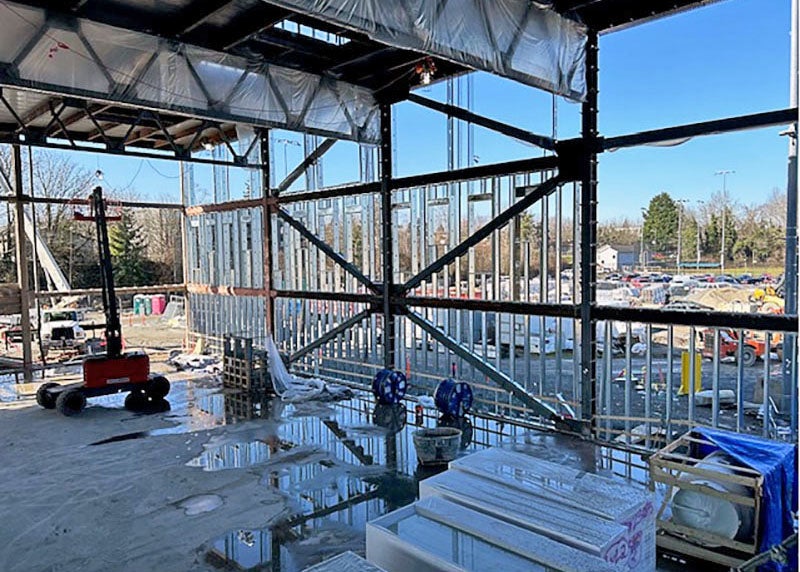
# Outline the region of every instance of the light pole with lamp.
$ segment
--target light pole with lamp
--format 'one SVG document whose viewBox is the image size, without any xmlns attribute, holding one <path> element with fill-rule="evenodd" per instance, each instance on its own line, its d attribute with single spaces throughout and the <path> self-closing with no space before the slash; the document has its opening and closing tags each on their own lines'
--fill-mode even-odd
<svg viewBox="0 0 800 572">
<path fill-rule="evenodd" d="M 724 273 L 725 267 L 725 237 L 727 198 L 727 192 L 726 181 L 727 175 L 736 173 L 734 170 L 722 170 L 715 172 L 715 176 L 721 175 L 723 178 L 723 198 L 724 200 L 722 208 L 722 226 L 721 233 L 720 256 L 720 261 L 721 273 Z"/>
<path fill-rule="evenodd" d="M 283 145 L 284 169 L 284 179 L 288 174 L 288 170 L 287 147 L 290 145 L 298 147 L 301 147 L 301 145 L 298 141 L 286 138 L 279 138 L 275 142 Z"/>
<path fill-rule="evenodd" d="M 646 263 L 646 259 L 644 247 L 644 229 L 645 221 L 647 214 L 647 209 L 642 206 L 641 211 L 643 220 L 640 232 L 640 250 L 639 257 L 640 267 L 643 271 Z"/>
</svg>

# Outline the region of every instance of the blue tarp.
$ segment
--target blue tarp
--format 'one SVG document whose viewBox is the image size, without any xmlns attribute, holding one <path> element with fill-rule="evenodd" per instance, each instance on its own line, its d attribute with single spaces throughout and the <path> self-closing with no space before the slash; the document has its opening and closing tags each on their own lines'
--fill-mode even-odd
<svg viewBox="0 0 800 572">
<path fill-rule="evenodd" d="M 793 525 L 792 511 L 796 509 L 798 501 L 797 445 L 773 441 L 753 436 L 706 428 L 695 428 L 691 433 L 714 443 L 717 447 L 701 446 L 692 456 L 702 458 L 715 451 L 720 450 L 742 465 L 757 471 L 764 476 L 761 513 L 759 521 L 760 539 L 759 550 L 763 552 L 778 544 L 794 532 Z M 791 551 L 790 561 L 788 565 L 780 565 L 772 563 L 760 567 L 759 571 L 780 572 L 788 572 L 797 569 L 797 551 Z"/>
</svg>

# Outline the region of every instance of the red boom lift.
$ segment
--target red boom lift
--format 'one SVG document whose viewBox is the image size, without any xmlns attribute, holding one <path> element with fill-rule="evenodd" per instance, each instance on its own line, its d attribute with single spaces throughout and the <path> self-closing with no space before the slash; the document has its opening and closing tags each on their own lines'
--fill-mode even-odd
<svg viewBox="0 0 800 572">
<path fill-rule="evenodd" d="M 99 260 L 101 271 L 102 298 L 106 322 L 105 330 L 106 354 L 85 357 L 83 364 L 83 383 L 62 386 L 56 383 L 45 383 L 37 391 L 36 398 L 39 405 L 47 409 L 56 409 L 64 415 L 76 415 L 84 409 L 87 398 L 122 392 L 130 392 L 125 401 L 125 408 L 132 410 L 141 410 L 151 402 L 159 402 L 169 393 L 170 385 L 166 377 L 150 375 L 149 356 L 140 352 L 122 353 L 121 324 L 115 290 L 107 227 L 107 220 L 119 220 L 120 217 L 107 216 L 101 187 L 97 186 L 89 197 L 90 215 L 75 213 L 76 220 L 94 221 L 96 225 Z"/>
</svg>

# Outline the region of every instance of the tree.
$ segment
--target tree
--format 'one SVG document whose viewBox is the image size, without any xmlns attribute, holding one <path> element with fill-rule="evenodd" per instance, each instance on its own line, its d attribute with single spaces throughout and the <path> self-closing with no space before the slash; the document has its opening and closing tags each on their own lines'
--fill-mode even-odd
<svg viewBox="0 0 800 572">
<path fill-rule="evenodd" d="M 153 278 L 151 265 L 147 264 L 144 254 L 144 245 L 141 235 L 141 229 L 136 223 L 130 211 L 123 210 L 121 220 L 109 226 L 109 245 L 114 269 L 115 281 L 118 286 L 138 286 L 147 284 L 152 282 Z"/>
<path fill-rule="evenodd" d="M 614 219 L 598 224 L 598 244 L 621 245 L 626 245 L 626 246 L 639 244 L 641 237 L 641 227 L 626 218 L 620 219 Z"/>
<path fill-rule="evenodd" d="M 677 243 L 678 215 L 678 206 L 668 193 L 663 192 L 652 198 L 644 215 L 644 239 L 647 244 L 652 246 L 655 251 L 662 252 L 673 249 Z"/>
</svg>

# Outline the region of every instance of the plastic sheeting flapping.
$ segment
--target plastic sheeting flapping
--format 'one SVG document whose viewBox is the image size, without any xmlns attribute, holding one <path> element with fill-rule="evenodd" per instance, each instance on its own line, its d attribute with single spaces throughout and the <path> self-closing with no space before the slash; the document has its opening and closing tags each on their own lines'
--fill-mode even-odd
<svg viewBox="0 0 800 572">
<path fill-rule="evenodd" d="M 300 12 L 309 13 L 367 35 L 376 41 L 398 47 L 432 54 L 473 68 L 498 74 L 576 100 L 583 100 L 586 94 L 585 75 L 585 49 L 587 30 L 585 26 L 550 9 L 547 2 L 523 0 L 384 0 L 265 0 L 270 3 Z"/>
<path fill-rule="evenodd" d="M 379 140 L 377 103 L 369 90 L 321 76 L 273 65 L 255 64 L 243 58 L 81 19 L 70 25 L 49 18 L 44 10 L 3 1 L 0 5 L 0 62 L 10 68 L 0 83 L 165 110 L 173 110 L 218 120 L 301 130 L 374 144 Z"/>
</svg>

